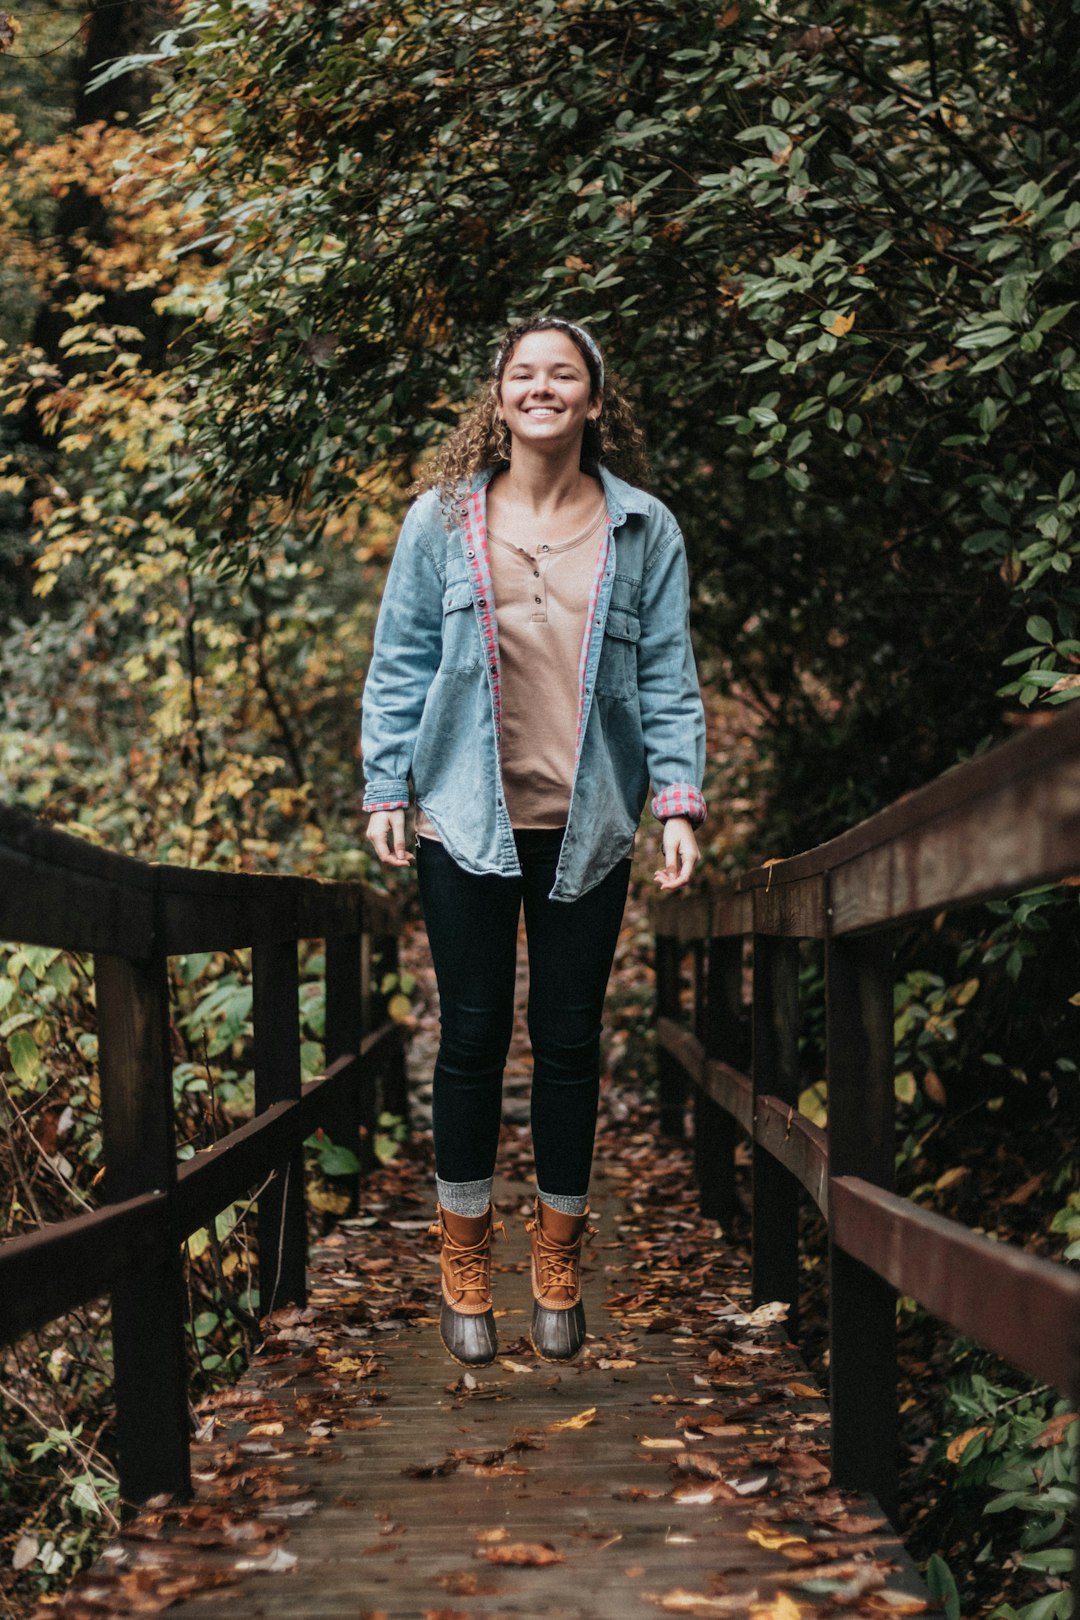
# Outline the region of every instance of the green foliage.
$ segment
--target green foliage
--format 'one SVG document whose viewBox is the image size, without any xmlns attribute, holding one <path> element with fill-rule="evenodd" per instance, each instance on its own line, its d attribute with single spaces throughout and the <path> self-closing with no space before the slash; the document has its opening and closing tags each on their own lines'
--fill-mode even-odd
<svg viewBox="0 0 1080 1620">
<path fill-rule="evenodd" d="M 981 1502 L 987 1535 L 978 1557 L 998 1567 L 1013 1566 L 1024 1572 L 1032 1599 L 1016 1608 L 1005 1604 L 994 1609 L 996 1619 L 1040 1620 L 1071 1615 L 1071 1597 L 1067 1588 L 1073 1560 L 1071 1526 L 1077 1503 L 1076 1482 L 1080 1420 L 1068 1403 L 1043 1390 L 1029 1390 L 975 1371 L 965 1371 L 952 1380 L 949 1397 L 956 1432 L 943 1434 L 931 1447 L 926 1466 L 954 1470 L 956 1494 L 969 1493 Z M 929 1573 L 932 1593 L 947 1598 L 948 1588 Z M 961 1360 L 970 1360 L 970 1347 L 959 1346 Z"/>
</svg>

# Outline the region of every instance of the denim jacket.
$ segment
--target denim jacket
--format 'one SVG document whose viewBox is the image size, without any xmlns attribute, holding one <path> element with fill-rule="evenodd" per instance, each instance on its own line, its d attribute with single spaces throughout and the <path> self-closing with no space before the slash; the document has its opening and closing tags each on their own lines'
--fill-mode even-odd
<svg viewBox="0 0 1080 1620">
<path fill-rule="evenodd" d="M 412 793 L 439 833 L 449 854 L 467 871 L 512 876 L 521 871 L 502 784 L 500 662 L 486 529 L 487 472 L 479 474 L 447 520 L 435 490 L 419 496 L 407 513 L 387 577 L 363 694 L 361 734 L 366 811 L 406 808 Z M 689 587 L 683 536 L 662 502 L 600 468 L 609 516 L 599 549 L 579 663 L 576 753 L 566 827 L 550 899 L 572 901 L 597 884 L 630 851 L 652 779 L 652 811 L 661 820 L 680 814 L 698 826 L 707 814 L 701 790 L 705 749 L 704 716 L 689 628 Z"/>
</svg>

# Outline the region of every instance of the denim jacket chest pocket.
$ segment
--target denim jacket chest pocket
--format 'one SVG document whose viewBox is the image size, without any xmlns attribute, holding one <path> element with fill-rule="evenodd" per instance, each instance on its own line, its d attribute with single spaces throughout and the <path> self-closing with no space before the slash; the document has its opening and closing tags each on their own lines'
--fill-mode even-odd
<svg viewBox="0 0 1080 1620">
<path fill-rule="evenodd" d="M 628 700 L 635 697 L 637 690 L 636 658 L 641 629 L 637 608 L 638 587 L 617 575 L 606 619 L 596 678 L 596 688 L 598 692 Z"/>
<path fill-rule="evenodd" d="M 468 578 L 453 580 L 448 578 L 443 590 L 442 601 L 442 644 L 440 668 L 452 670 L 468 670 L 479 666 L 482 661 L 482 647 L 473 607 L 474 595 L 472 583 Z"/>
</svg>

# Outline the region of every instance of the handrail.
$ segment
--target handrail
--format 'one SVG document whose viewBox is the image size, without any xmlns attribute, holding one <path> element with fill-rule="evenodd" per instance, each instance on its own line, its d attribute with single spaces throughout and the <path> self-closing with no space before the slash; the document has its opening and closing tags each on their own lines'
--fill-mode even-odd
<svg viewBox="0 0 1080 1620">
<path fill-rule="evenodd" d="M 752 1140 L 753 1302 L 783 1299 L 798 1330 L 798 1196 L 805 1190 L 829 1223 L 829 1327 L 833 1473 L 838 1484 L 872 1492 L 892 1518 L 898 1509 L 895 1294 L 900 1291 L 1018 1368 L 1080 1400 L 1080 1275 L 1065 1266 L 989 1239 L 894 1194 L 893 942 L 900 927 L 923 915 L 1051 882 L 1080 870 L 1080 704 L 1057 718 L 973 759 L 815 849 L 749 871 L 718 892 L 657 897 L 649 908 L 656 937 L 657 1019 L 662 1121 L 680 1135 L 687 1086 L 694 1088 L 694 1152 L 703 1212 L 724 1219 L 735 1206 L 734 1151 L 737 1127 Z M 827 1126 L 824 1132 L 798 1111 L 798 940 L 821 939 L 825 958 Z M 683 956 L 692 951 L 692 1029 L 683 1019 Z M 743 945 L 751 941 L 752 995 L 745 1005 Z"/>
<path fill-rule="evenodd" d="M 306 1243 L 302 1143 L 317 1125 L 357 1153 L 363 1172 L 372 1166 L 375 1126 L 381 1106 L 408 1119 L 402 1028 L 386 1017 L 386 999 L 371 987 L 372 969 L 397 974 L 397 912 L 392 898 L 364 885 L 272 874 L 233 874 L 150 863 L 108 852 L 11 808 L 0 807 L 0 939 L 94 954 L 104 1157 L 104 1207 L 0 1243 L 0 1344 L 105 1293 L 111 1295 L 120 1488 L 126 1506 L 165 1491 L 182 1498 L 191 1493 L 182 1241 L 232 1202 L 257 1192 L 261 1311 L 306 1298 Z M 167 962 L 176 953 L 247 948 L 252 951 L 256 1113 L 253 1118 L 178 1167 L 174 1140 Z M 326 1072 L 305 1084 L 300 1083 L 298 941 L 321 937 L 326 943 Z M 359 1177 L 339 1178 L 355 1209 Z"/>
</svg>

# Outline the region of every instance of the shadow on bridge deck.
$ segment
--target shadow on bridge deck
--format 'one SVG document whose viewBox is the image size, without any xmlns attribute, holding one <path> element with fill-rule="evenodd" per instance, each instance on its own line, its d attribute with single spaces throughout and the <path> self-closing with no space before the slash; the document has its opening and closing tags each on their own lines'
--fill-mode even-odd
<svg viewBox="0 0 1080 1620">
<path fill-rule="evenodd" d="M 397 1163 L 368 1183 L 365 1218 L 344 1225 L 312 1253 L 310 1307 L 277 1313 L 272 1334 L 239 1387 L 212 1399 L 193 1458 L 198 1494 L 189 1508 L 151 1504 L 51 1615 L 173 1614 L 284 1617 L 398 1617 L 547 1616 L 554 1620 L 621 1620 L 666 1612 L 792 1620 L 822 1612 L 902 1615 L 929 1608 L 913 1567 L 874 1504 L 832 1490 L 827 1471 L 827 1410 L 779 1325 L 750 1317 L 743 1259 L 695 1209 L 686 1152 L 639 1134 L 598 1170 L 594 1196 L 600 1231 L 587 1250 L 585 1293 L 591 1336 L 579 1361 L 562 1367 L 539 1362 L 526 1341 L 530 1305 L 525 1180 L 498 1182 L 495 1195 L 510 1241 L 497 1241 L 495 1283 L 501 1359 L 469 1375 L 445 1355 L 436 1330 L 437 1273 L 426 1165 Z"/>
</svg>

